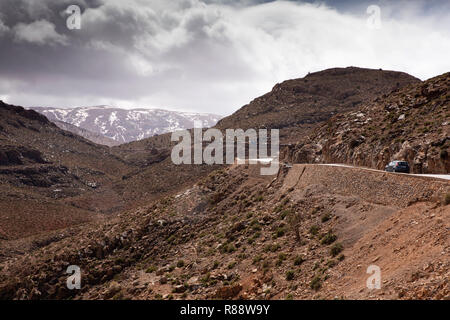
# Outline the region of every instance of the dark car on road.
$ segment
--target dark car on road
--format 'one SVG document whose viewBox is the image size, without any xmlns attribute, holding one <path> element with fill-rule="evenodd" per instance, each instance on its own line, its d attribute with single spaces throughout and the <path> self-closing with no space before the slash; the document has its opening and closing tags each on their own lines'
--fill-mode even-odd
<svg viewBox="0 0 450 320">
<path fill-rule="evenodd" d="M 391 162 L 385 167 L 385 171 L 389 172 L 393 172 L 410 173 L 410 168 L 408 163 L 409 162 L 396 160 Z"/>
</svg>

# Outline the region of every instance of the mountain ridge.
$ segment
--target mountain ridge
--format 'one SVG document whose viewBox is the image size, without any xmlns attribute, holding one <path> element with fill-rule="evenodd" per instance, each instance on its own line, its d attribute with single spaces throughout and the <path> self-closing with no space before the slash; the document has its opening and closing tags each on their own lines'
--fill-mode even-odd
<svg viewBox="0 0 450 320">
<path fill-rule="evenodd" d="M 450 71 L 420 83 L 410 85 L 395 91 L 388 95 L 384 95 L 362 105 L 359 110 L 341 113 L 333 117 L 325 124 L 315 129 L 308 138 L 282 150 L 283 156 L 287 161 L 309 163 L 344 163 L 381 169 L 389 162 L 393 160 L 405 160 L 409 162 L 413 173 L 450 173 L 450 111 L 448 105 L 450 101 Z"/>
<path fill-rule="evenodd" d="M 44 107 L 34 107 L 28 108 L 38 112 L 46 116 L 50 121 L 61 121 L 89 131 L 93 133 L 102 135 L 121 143 L 126 143 L 144 139 L 152 136 L 174 131 L 192 128 L 194 125 L 194 121 L 201 121 L 204 127 L 211 127 L 222 117 L 214 114 L 173 111 L 156 108 L 147 109 L 143 108 L 126 109 L 107 106 L 92 106 L 90 107 L 60 108 Z"/>
<path fill-rule="evenodd" d="M 0 227 L 10 240 L 98 219 L 100 213 L 107 213 L 121 206 L 121 198 L 113 189 L 113 185 L 121 176 L 129 171 L 130 167 L 122 160 L 111 154 L 108 147 L 96 144 L 84 138 L 59 128 L 40 113 L 17 106 L 6 104 L 0 100 Z"/>
<path fill-rule="evenodd" d="M 5 106 L 9 111 L 0 117 L 0 150 L 9 162 L 0 167 L 0 186 L 5 192 L 0 194 L 0 205 L 7 206 L 18 193 L 17 189 L 32 182 L 30 213 L 41 211 L 39 217 L 46 220 L 45 206 L 38 207 L 40 193 L 47 192 L 53 195 L 70 196 L 71 204 L 78 206 L 104 203 L 116 205 L 117 215 L 103 215 L 103 220 L 95 218 L 58 225 L 38 235 L 23 240 L 8 233 L 10 221 L 0 213 L 0 232 L 0 249 L 0 299 L 367 299 L 445 299 L 449 294 L 448 234 L 450 211 L 450 184 L 445 180 L 354 168 L 303 164 L 318 157 L 323 156 L 328 161 L 352 161 L 355 154 L 370 157 L 372 150 L 378 151 L 377 139 L 383 144 L 394 143 L 406 120 L 414 119 L 414 130 L 408 131 L 412 146 L 423 141 L 440 142 L 445 129 L 442 124 L 448 117 L 448 83 L 446 74 L 426 82 L 394 73 L 384 82 L 381 70 L 332 69 L 324 72 L 324 85 L 306 78 L 311 86 L 297 86 L 304 78 L 274 88 L 266 97 L 272 104 L 253 104 L 220 123 L 217 127 L 223 129 L 256 125 L 270 128 L 282 125 L 285 142 L 295 141 L 282 151 L 280 170 L 276 176 L 261 176 L 259 165 L 208 166 L 174 165 L 170 158 L 170 133 L 160 135 L 110 148 L 97 145 L 58 128 L 39 113 L 12 106 Z M 67 290 L 64 270 L 75 263 L 83 272 L 83 290 Z M 375 291 L 366 288 L 366 267 L 375 263 L 383 269 L 382 289 Z M 370 81 L 361 88 L 378 87 L 377 94 L 361 92 L 348 96 L 348 84 L 340 83 L 349 71 L 357 75 L 350 84 L 357 89 L 359 79 Z M 373 119 L 372 144 L 359 141 L 361 125 L 369 116 Z M 88 188 L 91 197 L 73 198 L 64 187 L 67 180 L 79 188 Z M 339 103 L 328 108 L 326 102 L 334 99 Z M 30 228 L 26 219 L 15 224 Z M 402 105 L 396 103 L 403 93 L 406 100 Z M 14 207 L 7 211 L 7 218 L 18 210 Z M 315 108 L 314 98 L 320 101 L 320 108 Z M 55 186 L 51 180 L 55 176 L 60 179 Z M 314 148 L 318 142 L 327 148 Z M 397 86 L 398 76 L 405 80 Z M 350 147 L 361 152 L 347 152 Z M 311 114 L 314 121 L 305 122 Z M 436 147 L 447 145 L 447 139 Z"/>
<path fill-rule="evenodd" d="M 254 99 L 231 115 L 222 119 L 215 126 L 220 129 L 231 128 L 240 128 L 244 129 L 253 128 L 275 128 L 280 129 L 280 138 L 282 142 L 289 143 L 297 141 L 300 136 L 307 136 L 314 127 L 326 121 L 335 114 L 356 109 L 363 102 L 371 100 L 380 95 L 387 94 L 399 88 L 415 83 L 420 83 L 420 80 L 404 72 L 352 67 L 332 68 L 309 74 L 302 78 L 287 80 L 275 85 L 271 91 Z"/>
<path fill-rule="evenodd" d="M 51 121 L 54 123 L 60 128 L 64 130 L 69 131 L 75 134 L 85 138 L 97 144 L 104 145 L 111 147 L 116 146 L 120 144 L 120 142 L 114 140 L 98 133 L 95 133 L 90 131 L 62 121 L 56 120 Z"/>
</svg>

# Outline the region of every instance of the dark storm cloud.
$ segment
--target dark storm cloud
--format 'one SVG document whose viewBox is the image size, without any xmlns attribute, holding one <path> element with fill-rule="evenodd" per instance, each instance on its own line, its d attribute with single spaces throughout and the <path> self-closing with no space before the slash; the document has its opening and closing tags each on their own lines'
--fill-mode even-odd
<svg viewBox="0 0 450 320">
<path fill-rule="evenodd" d="M 227 51 L 227 46 L 210 44 L 203 29 L 216 16 L 205 14 L 201 9 L 188 16 L 180 17 L 169 13 L 158 16 L 154 9 L 163 5 L 161 1 L 153 6 L 122 5 L 118 2 L 102 6 L 100 2 L 75 2 L 83 8 L 82 31 L 73 31 L 66 29 L 64 10 L 74 1 L 50 1 L 46 2 L 8 1 L 1 5 L 2 20 L 10 32 L 2 38 L 2 49 L 0 53 L 0 67 L 2 71 L 3 89 L 0 94 L 8 95 L 12 84 L 19 92 L 27 92 L 29 97 L 42 95 L 51 97 L 84 96 L 133 101 L 137 98 L 157 92 L 165 92 L 169 95 L 177 95 L 177 89 L 172 83 L 201 83 L 205 75 L 213 75 L 219 71 L 226 77 L 217 80 L 217 84 L 237 74 L 227 75 L 229 69 L 218 70 L 219 62 L 214 59 Z M 45 21 L 56 26 L 53 35 L 39 41 L 18 38 L 17 25 L 30 25 L 37 21 Z M 233 51 L 229 55 L 231 60 L 221 59 L 220 67 L 238 65 L 232 59 Z M 171 6 L 176 10 L 193 7 L 187 2 Z M 191 50 L 179 45 L 187 40 L 196 48 Z M 42 104 L 38 99 L 27 103 Z M 244 70 L 246 65 L 240 65 L 237 70 Z M 182 62 L 189 58 L 188 65 Z M 186 73 L 190 74 L 189 79 L 185 78 Z M 59 99 L 63 104 L 65 99 Z"/>
<path fill-rule="evenodd" d="M 63 13 L 69 5 L 77 5 L 83 8 L 99 8 L 104 2 L 100 0 L 43 0 L 39 1 L 33 0 L 1 0 L 0 5 L 0 17 L 3 22 L 10 27 L 12 27 L 18 23 L 23 23 L 28 24 L 41 19 L 51 21 L 56 27 L 59 32 L 65 32 L 67 31 L 65 19 L 60 18 L 64 15 Z"/>
<path fill-rule="evenodd" d="M 109 96 L 113 98 L 133 98 L 133 94 L 145 89 L 137 85 L 121 90 L 126 80 L 140 80 L 131 66 L 122 62 L 126 57 L 124 49 L 128 48 L 133 49 L 133 36 L 142 31 L 140 22 L 133 18 L 132 13 L 125 10 L 121 12 L 106 8 L 103 12 L 105 19 L 96 24 L 94 19 L 90 22 L 84 18 L 90 25 L 79 31 L 68 30 L 66 26 L 66 18 L 65 9 L 71 4 L 78 4 L 87 14 L 92 10 L 100 10 L 101 1 L 17 1 L 2 1 L 0 8 L 2 13 L 0 17 L 4 24 L 11 31 L 1 37 L 2 48 L 0 52 L 0 67 L 2 80 L 14 83 L 20 91 L 25 90 L 31 94 L 53 96 L 78 95 Z M 45 44 L 37 41 L 18 38 L 18 25 L 32 25 L 37 21 L 44 21 L 55 26 L 55 37 L 44 38 Z M 56 36 L 66 40 L 62 42 L 52 43 Z M 106 47 L 102 47 L 101 43 L 110 46 L 116 46 L 116 50 Z M 41 104 L 37 100 L 34 104 Z"/>
<path fill-rule="evenodd" d="M 94 0 L 0 0 L 0 99 L 27 106 L 37 105 L 60 106 L 111 104 L 122 106 L 155 106 L 226 114 L 268 90 L 277 82 L 288 78 L 299 77 L 308 72 L 336 66 L 357 65 L 367 67 L 403 70 L 423 79 L 447 71 L 450 67 L 445 53 L 450 50 L 448 12 L 438 8 L 448 8 L 448 4 L 436 1 L 400 2 L 373 1 L 381 6 L 383 18 L 383 29 L 374 31 L 366 28 L 366 8 L 369 2 L 342 0 L 316 3 L 312 1 L 269 1 L 247 0 L 238 1 L 162 0 Z M 82 30 L 69 30 L 66 26 L 66 8 L 74 3 L 82 8 Z"/>
</svg>

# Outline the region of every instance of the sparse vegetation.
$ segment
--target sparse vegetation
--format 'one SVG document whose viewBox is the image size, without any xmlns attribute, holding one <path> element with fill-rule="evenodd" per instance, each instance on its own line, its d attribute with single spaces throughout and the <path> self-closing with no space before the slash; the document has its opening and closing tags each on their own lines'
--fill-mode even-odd
<svg viewBox="0 0 450 320">
<path fill-rule="evenodd" d="M 223 244 L 219 247 L 219 251 L 222 253 L 228 253 L 228 254 L 232 253 L 236 251 L 236 247 L 232 244 L 230 243 L 227 243 Z"/>
<path fill-rule="evenodd" d="M 322 215 L 321 218 L 321 222 L 324 223 L 330 220 L 332 217 L 330 213 L 326 213 Z"/>
<path fill-rule="evenodd" d="M 262 255 L 258 255 L 254 257 L 253 260 L 253 264 L 257 264 L 259 262 L 263 259 Z"/>
<path fill-rule="evenodd" d="M 256 202 L 261 202 L 265 199 L 264 198 L 261 194 L 259 197 L 258 195 L 255 199 Z"/>
<path fill-rule="evenodd" d="M 343 247 L 341 243 L 337 243 L 333 245 L 330 249 L 330 254 L 334 257 L 336 256 L 343 251 Z"/>
<path fill-rule="evenodd" d="M 305 261 L 303 257 L 301 256 L 297 256 L 294 260 L 294 266 L 298 266 L 300 265 Z"/>
<path fill-rule="evenodd" d="M 295 271 L 291 270 L 288 270 L 286 273 L 286 280 L 289 281 L 293 280 L 295 277 Z"/>
<path fill-rule="evenodd" d="M 168 243 L 171 244 L 175 244 L 176 240 L 176 236 L 175 235 L 171 235 L 167 240 Z"/>
<path fill-rule="evenodd" d="M 146 269 L 146 273 L 152 273 L 156 271 L 157 269 L 157 267 L 152 265 L 153 266 L 151 266 Z"/>
<path fill-rule="evenodd" d="M 183 260 L 179 260 L 177 263 L 177 267 L 180 268 L 184 267 L 185 266 L 185 262 Z"/>
<path fill-rule="evenodd" d="M 322 284 L 322 280 L 320 276 L 318 275 L 311 280 L 310 284 L 310 288 L 316 291 L 317 291 L 321 288 Z"/>
<path fill-rule="evenodd" d="M 333 268 L 335 265 L 336 267 L 337 262 L 334 260 L 329 260 L 326 265 L 328 266 L 326 267 Z"/>
<path fill-rule="evenodd" d="M 285 232 L 285 231 L 284 227 L 281 227 L 277 228 L 277 229 L 273 235 L 273 237 L 274 239 L 284 236 Z"/>
<path fill-rule="evenodd" d="M 447 193 L 444 198 L 444 203 L 445 205 L 449 205 L 450 203 L 450 193 Z"/>
<path fill-rule="evenodd" d="M 267 260 L 263 262 L 263 267 L 262 265 L 264 273 L 266 273 L 270 268 L 270 261 Z"/>
<path fill-rule="evenodd" d="M 315 236 L 319 233 L 320 227 L 316 225 L 314 225 L 310 227 L 309 232 L 311 235 Z"/>
<path fill-rule="evenodd" d="M 281 246 L 279 244 L 275 243 L 271 244 L 269 244 L 265 246 L 264 251 L 267 252 L 275 252 L 279 250 Z"/>
<path fill-rule="evenodd" d="M 328 245 L 336 241 L 337 240 L 337 236 L 330 231 L 321 237 L 320 243 L 323 245 Z"/>
<path fill-rule="evenodd" d="M 280 215 L 280 217 L 283 221 L 290 213 L 290 211 L 288 210 L 283 210 Z"/>
<path fill-rule="evenodd" d="M 276 263 L 277 266 L 281 266 L 283 263 L 285 259 L 286 261 L 286 255 L 285 253 L 281 253 L 278 255 L 278 259 Z"/>
</svg>

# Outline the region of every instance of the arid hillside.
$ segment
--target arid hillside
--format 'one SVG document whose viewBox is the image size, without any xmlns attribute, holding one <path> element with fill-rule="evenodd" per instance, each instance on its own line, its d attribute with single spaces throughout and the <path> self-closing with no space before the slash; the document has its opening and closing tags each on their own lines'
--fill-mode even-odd
<svg viewBox="0 0 450 320">
<path fill-rule="evenodd" d="M 370 101 L 380 95 L 387 94 L 392 91 L 414 83 L 420 83 L 420 80 L 405 73 L 352 67 L 346 68 L 335 68 L 309 74 L 303 78 L 288 80 L 274 86 L 271 92 L 257 98 L 237 111 L 232 115 L 219 121 L 216 127 L 220 129 L 233 128 L 276 128 L 281 129 L 281 137 L 283 142 L 296 142 L 309 133 L 312 128 L 324 122 L 337 113 L 358 109 L 361 104 Z"/>
<path fill-rule="evenodd" d="M 413 84 L 390 94 L 379 97 L 372 102 L 363 104 L 358 110 L 336 115 L 312 133 L 309 140 L 299 141 L 283 151 L 285 159 L 297 163 L 344 163 L 381 169 L 392 160 L 408 160 L 414 173 L 450 173 L 450 72 L 442 75 L 417 84 Z"/>
<path fill-rule="evenodd" d="M 97 219 L 100 212 L 107 213 L 122 205 L 120 196 L 112 188 L 114 181 L 129 171 L 129 166 L 123 161 L 111 154 L 108 147 L 97 145 L 87 140 L 61 129 L 36 112 L 0 102 L 0 237 L 8 239 L 23 237 L 44 231 L 49 231 L 92 220 Z"/>
<path fill-rule="evenodd" d="M 356 110 L 360 104 L 412 83 L 420 83 L 420 80 L 401 72 L 387 71 L 350 67 L 348 68 L 334 68 L 311 74 L 301 79 L 289 80 L 275 86 L 272 91 L 256 99 L 232 115 L 221 120 L 215 127 L 223 130 L 229 128 L 282 128 L 281 133 L 282 143 L 304 141 L 312 130 L 335 114 L 349 110 Z M 117 184 L 116 190 L 125 194 L 125 198 L 130 199 L 129 205 L 143 204 L 162 195 L 167 195 L 179 189 L 180 186 L 188 186 L 217 168 L 210 166 L 174 166 L 170 159 L 170 150 L 176 144 L 170 141 L 171 134 L 163 134 L 142 140 L 121 145 L 112 148 L 112 153 L 136 168 L 127 174 L 122 181 Z"/>
<path fill-rule="evenodd" d="M 127 205 L 129 208 L 147 204 L 151 201 L 170 195 L 186 187 L 191 185 L 211 172 L 223 166 L 220 165 L 208 165 L 204 164 L 200 165 L 176 165 L 172 162 L 171 155 L 172 148 L 178 142 L 171 142 L 171 134 L 163 134 L 138 141 L 125 144 L 111 148 L 111 152 L 116 156 L 122 159 L 133 168 L 130 172 L 123 176 L 121 180 L 116 183 L 115 190 L 123 195 L 124 199 L 127 199 Z"/>
<path fill-rule="evenodd" d="M 276 178 L 259 176 L 259 167 L 240 165 L 213 172 L 207 178 L 175 195 L 126 212 L 105 223 L 67 229 L 62 238 L 51 238 L 43 248 L 36 248 L 18 258 L 4 261 L 1 265 L 0 298 L 44 299 L 48 298 L 103 299 L 178 299 L 182 298 L 257 299 L 370 299 L 403 298 L 441 299 L 449 296 L 449 262 L 450 184 L 442 180 L 355 169 L 315 165 L 296 165 L 291 168 L 284 167 Z M 70 265 L 80 265 L 83 274 L 81 290 L 66 290 L 66 268 Z M 382 269 L 382 289 L 370 290 L 366 287 L 367 267 L 375 264 Z"/>
<path fill-rule="evenodd" d="M 120 143 L 116 141 L 101 134 L 92 132 L 90 131 L 62 121 L 56 120 L 51 121 L 54 123 L 60 128 L 66 131 L 72 132 L 73 133 L 97 144 L 109 146 L 110 147 L 115 146 L 120 144 Z"/>
<path fill-rule="evenodd" d="M 108 218 L 126 208 L 133 208 L 177 191 L 218 167 L 211 166 L 177 166 L 172 163 L 170 157 L 170 140 L 159 143 L 159 137 L 152 138 L 156 145 L 146 145 L 138 150 L 131 143 L 118 149 L 96 144 L 71 132 L 63 130 L 37 112 L 0 102 L 0 188 L 2 192 L 0 196 L 0 239 L 17 239 L 64 228 L 89 221 Z M 170 135 L 160 136 L 170 139 Z"/>
<path fill-rule="evenodd" d="M 450 226 L 450 185 L 449 180 L 308 163 L 339 162 L 378 168 L 403 149 L 415 172 L 448 172 L 448 74 L 423 82 L 402 73 L 347 68 L 328 70 L 277 85 L 274 90 L 218 124 L 218 128 L 282 127 L 284 141 L 292 144 L 282 150 L 281 166 L 277 176 L 261 176 L 259 165 L 210 166 L 206 165 L 174 165 L 170 158 L 172 143 L 168 134 L 110 148 L 95 144 L 59 128 L 38 113 L 0 103 L 0 299 L 394 299 L 444 299 L 449 297 L 450 244 L 448 230 Z M 382 272 L 382 289 L 370 290 L 366 287 L 367 267 L 375 264 Z M 67 290 L 67 270 L 71 264 L 82 269 L 82 290 Z M 375 156 L 387 148 L 386 159 Z M 320 102 L 320 108 L 314 109 L 314 99 Z M 357 91 L 343 95 L 351 87 Z"/>
<path fill-rule="evenodd" d="M 283 83 L 275 85 L 272 91 L 254 100 L 241 108 L 233 114 L 220 120 L 215 127 L 221 130 L 229 128 L 233 129 L 264 128 L 276 128 L 281 129 L 281 138 L 283 143 L 294 143 L 304 140 L 311 131 L 334 115 L 351 110 L 357 110 L 360 105 L 382 95 L 414 83 L 420 83 L 419 79 L 402 72 L 376 70 L 352 67 L 328 69 L 320 72 L 312 73 L 303 78 L 284 81 Z M 154 162 L 156 158 L 162 162 L 161 154 L 167 154 L 167 150 L 175 144 L 170 142 L 170 134 L 162 134 L 160 135 L 118 146 L 112 149 L 115 154 L 136 164 L 143 165 Z M 152 150 L 152 156 L 148 155 L 148 150 Z"/>
</svg>

